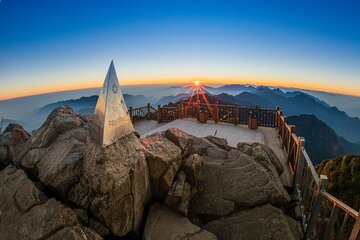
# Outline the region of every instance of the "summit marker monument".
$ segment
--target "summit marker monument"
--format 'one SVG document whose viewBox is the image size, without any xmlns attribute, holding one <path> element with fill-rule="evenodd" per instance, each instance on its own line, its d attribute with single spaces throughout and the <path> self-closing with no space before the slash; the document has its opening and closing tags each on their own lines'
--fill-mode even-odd
<svg viewBox="0 0 360 240">
<path fill-rule="evenodd" d="M 103 86 L 100 92 L 98 100 L 95 108 L 93 125 L 94 131 L 94 136 L 104 148 L 114 143 L 117 140 L 133 132 L 134 130 L 125 102 L 119 83 L 116 73 L 113 61 L 111 61 Z"/>
</svg>

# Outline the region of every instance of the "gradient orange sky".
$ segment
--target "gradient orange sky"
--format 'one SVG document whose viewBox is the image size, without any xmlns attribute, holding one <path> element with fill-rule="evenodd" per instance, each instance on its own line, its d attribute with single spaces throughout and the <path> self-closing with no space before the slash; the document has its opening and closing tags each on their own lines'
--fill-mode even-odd
<svg viewBox="0 0 360 240">
<path fill-rule="evenodd" d="M 304 89 L 309 90 L 324 91 L 333 93 L 337 93 L 355 96 L 360 96 L 358 89 L 350 89 L 345 86 L 341 87 L 335 84 L 327 84 L 312 82 L 306 83 L 293 81 L 272 79 L 242 79 L 239 77 L 209 77 L 193 76 L 191 77 L 184 77 L 180 78 L 172 77 L 158 77 L 153 79 L 151 78 L 145 80 L 133 79 L 128 79 L 120 80 L 122 86 L 152 85 L 187 84 L 192 84 L 196 81 L 200 81 L 200 84 L 207 85 L 239 84 L 266 85 L 264 86 L 280 87 Z M 0 100 L 2 100 L 20 97 L 47 93 L 81 89 L 92 88 L 101 88 L 104 79 L 100 80 L 90 80 L 86 82 L 74 82 L 73 84 L 60 81 L 56 84 L 38 86 L 31 89 L 27 86 L 20 87 L 12 90 L 0 89 Z"/>
<path fill-rule="evenodd" d="M 0 100 L 36 94 L 83 88 L 101 87 L 102 83 L 111 60 L 114 60 L 121 85 L 166 84 L 186 84 L 198 80 L 205 84 L 247 84 L 289 87 L 325 91 L 360 96 L 360 6 L 360 2 L 318 1 L 304 0 L 300 2 L 288 1 L 219 1 L 110 1 L 105 4 L 101 1 L 32 1 L 0 1 Z"/>
</svg>

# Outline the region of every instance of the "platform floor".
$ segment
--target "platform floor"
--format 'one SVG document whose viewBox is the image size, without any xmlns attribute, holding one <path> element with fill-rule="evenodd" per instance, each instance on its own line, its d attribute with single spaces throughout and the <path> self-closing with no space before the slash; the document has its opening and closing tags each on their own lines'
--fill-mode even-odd
<svg viewBox="0 0 360 240">
<path fill-rule="evenodd" d="M 146 120 L 138 122 L 134 124 L 135 130 L 143 137 L 150 135 L 154 133 L 163 131 L 173 127 L 178 128 L 192 135 L 199 137 L 203 137 L 211 135 L 227 139 L 230 146 L 235 147 L 238 142 L 259 142 L 268 145 L 273 150 L 280 160 L 285 170 L 283 174 L 280 177 L 284 186 L 292 186 L 292 175 L 287 163 L 287 156 L 281 145 L 280 140 L 276 131 L 275 128 L 263 127 L 259 127 L 255 130 L 248 129 L 247 125 L 237 125 L 226 123 L 222 123 L 214 124 L 213 122 L 209 121 L 205 124 L 197 122 L 195 119 L 179 119 L 168 123 L 158 123 L 152 120 Z"/>
</svg>

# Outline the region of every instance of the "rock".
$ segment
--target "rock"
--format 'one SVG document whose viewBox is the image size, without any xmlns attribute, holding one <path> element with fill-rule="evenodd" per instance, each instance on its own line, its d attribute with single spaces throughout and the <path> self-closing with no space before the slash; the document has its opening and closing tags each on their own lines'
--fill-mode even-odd
<svg viewBox="0 0 360 240">
<path fill-rule="evenodd" d="M 68 227 L 71 228 L 81 229 L 85 232 L 90 232 L 79 226 L 76 215 L 71 209 L 66 207 L 54 199 L 47 200 L 43 193 L 39 191 L 22 170 L 18 170 L 13 166 L 10 165 L 2 171 L 0 173 L 0 233 L 1 239 L 45 239 L 58 235 L 57 231 Z M 94 233 L 92 239 L 98 239 L 101 237 Z"/>
<path fill-rule="evenodd" d="M 206 149 L 215 145 L 213 144 L 208 140 L 204 138 L 200 138 L 189 135 L 189 145 L 188 143 L 189 148 L 188 150 L 189 154 L 193 154 L 195 153 L 201 155 L 202 155 L 205 153 Z"/>
<path fill-rule="evenodd" d="M 30 135 L 22 126 L 14 123 L 10 123 L 7 127 L 4 132 L 0 135 L 0 171 L 8 165 L 12 163 L 16 153 L 23 144 L 29 139 Z"/>
<path fill-rule="evenodd" d="M 223 138 L 216 137 L 211 135 L 210 135 L 206 137 L 207 139 L 221 148 L 225 150 L 229 150 L 227 149 L 229 148 L 227 139 Z"/>
<path fill-rule="evenodd" d="M 227 157 L 228 153 L 227 151 L 221 148 L 217 147 L 213 146 L 215 147 L 210 147 L 206 149 L 205 157 L 206 156 L 213 158 L 216 158 L 223 159 Z"/>
<path fill-rule="evenodd" d="M 109 230 L 101 223 L 95 219 L 94 218 L 90 218 L 89 221 L 89 227 L 97 232 L 100 236 L 104 236 L 109 235 Z"/>
<path fill-rule="evenodd" d="M 29 210 L 36 205 L 42 204 L 43 203 L 47 201 L 47 197 L 40 191 L 36 188 L 34 184 L 30 180 L 26 180 L 19 186 L 15 194 L 15 202 L 20 209 L 25 212 Z"/>
<path fill-rule="evenodd" d="M 76 114 L 70 106 L 63 106 L 57 108 L 52 111 L 46 120 L 43 124 L 31 137 L 31 142 L 32 148 L 42 148 L 47 147 L 59 136 L 67 131 L 75 129 L 79 127 L 86 127 L 88 120 L 84 117 L 78 114 Z M 87 133 L 83 132 L 82 134 L 78 133 L 75 137 L 80 141 L 84 141 L 86 137 Z"/>
<path fill-rule="evenodd" d="M 64 240 L 62 239 L 71 240 L 101 240 L 102 238 L 95 232 L 92 229 L 88 228 L 81 228 L 77 226 L 73 226 L 75 227 L 66 227 L 52 235 L 48 240 Z"/>
<path fill-rule="evenodd" d="M 262 163 L 265 165 L 269 165 L 266 163 L 270 162 L 274 166 L 276 170 L 278 175 L 280 175 L 283 173 L 284 169 L 280 161 L 277 156 L 269 146 L 259 143 L 238 143 L 237 145 L 237 149 L 242 152 L 248 155 L 253 157 L 257 162 Z"/>
<path fill-rule="evenodd" d="M 186 174 L 186 178 L 189 183 L 193 186 L 196 186 L 200 178 L 200 172 L 203 162 L 202 164 L 202 159 L 200 155 L 196 154 L 192 154 L 187 158 L 181 168 L 184 172 Z"/>
<path fill-rule="evenodd" d="M 216 236 L 211 233 L 200 228 L 193 224 L 186 218 L 174 212 L 170 209 L 158 203 L 156 203 L 151 206 L 146 222 L 143 237 L 144 240 L 169 240 L 167 239 L 178 240 L 186 239 L 193 240 L 217 240 Z"/>
<path fill-rule="evenodd" d="M 89 220 L 88 217 L 87 212 L 83 209 L 79 208 L 77 209 L 73 209 L 73 210 L 76 214 L 79 221 L 80 222 L 85 225 L 88 225 Z"/>
<path fill-rule="evenodd" d="M 252 143 L 238 142 L 240 143 L 238 143 L 236 148 L 241 152 L 247 155 L 252 156 Z"/>
<path fill-rule="evenodd" d="M 144 208 L 150 197 L 150 188 L 148 166 L 145 158 L 144 149 L 140 141 L 135 134 L 131 134 L 120 139 L 110 146 L 103 148 L 92 138 L 88 138 L 86 145 L 86 151 L 83 162 L 82 173 L 79 183 L 74 186 L 69 192 L 67 198 L 72 202 L 84 209 L 88 209 L 89 213 L 93 216 L 115 235 L 120 236 L 124 236 L 130 232 L 139 234 L 141 222 L 143 218 Z"/>
<path fill-rule="evenodd" d="M 20 166 L 33 178 L 39 179 L 43 184 L 49 188 L 61 199 L 65 199 L 70 188 L 79 181 L 81 175 L 82 165 L 85 149 L 85 143 L 86 139 L 89 134 L 88 130 L 90 125 L 89 121 L 80 115 L 74 113 L 69 106 L 55 108 L 44 123 L 30 138 L 24 145 L 22 149 L 15 159 L 15 164 Z"/>
<path fill-rule="evenodd" d="M 283 187 L 278 176 L 274 177 L 260 164 L 250 157 L 235 150 L 231 150 L 229 155 L 238 155 L 238 158 L 227 159 L 223 159 L 204 157 L 202 170 L 203 180 L 199 185 L 200 191 L 190 211 L 196 215 L 203 216 L 207 215 L 216 216 L 225 216 L 240 209 L 257 206 L 263 204 L 270 203 L 276 206 L 282 207 L 290 201 L 290 196 Z"/>
<path fill-rule="evenodd" d="M 240 151 L 235 149 L 231 149 L 228 153 L 227 156 L 227 158 L 231 160 L 235 160 L 235 161 L 241 157 L 241 155 L 245 154 L 241 152 Z"/>
<path fill-rule="evenodd" d="M 297 240 L 302 238 L 298 223 L 293 219 L 287 216 L 279 209 L 268 204 L 245 211 L 242 211 L 220 219 L 210 222 L 203 226 L 203 228 L 217 235 L 220 240 L 253 240 L 261 239 L 265 240 L 282 239 Z"/>
<path fill-rule="evenodd" d="M 190 203 L 190 197 L 191 193 L 190 191 L 191 187 L 186 181 L 186 176 L 184 172 L 183 171 L 179 171 L 178 175 L 177 173 L 177 178 L 172 185 L 172 186 L 168 192 L 166 197 L 163 203 L 179 213 L 185 216 L 187 216 L 189 203 Z"/>
<path fill-rule="evenodd" d="M 180 147 L 183 152 L 186 147 L 188 142 L 189 137 L 188 134 L 181 130 L 176 128 L 169 128 L 169 129 L 165 131 L 165 137 L 167 138 L 179 147 Z"/>
<path fill-rule="evenodd" d="M 117 141 L 110 146 L 103 149 L 91 135 L 91 119 L 75 113 L 69 106 L 56 108 L 49 116 L 45 122 L 30 138 L 23 146 L 15 161 L 23 169 L 33 178 L 39 180 L 38 185 L 43 187 L 46 192 L 50 192 L 61 201 L 68 201 L 75 204 L 79 208 L 86 209 L 89 214 L 94 217 L 110 231 L 109 235 L 124 236 L 130 232 L 140 234 L 140 226 L 142 222 L 144 208 L 151 195 L 149 179 L 149 172 L 145 154 L 145 149 L 140 140 L 135 134 L 131 134 Z M 168 175 L 166 179 L 172 178 Z"/>
<path fill-rule="evenodd" d="M 147 151 L 146 156 L 149 167 L 150 173 L 150 177 L 151 189 L 154 197 L 161 199 L 165 196 L 166 192 L 170 189 L 175 176 L 181 164 L 181 149 L 168 139 L 161 135 L 162 134 L 157 133 L 142 139 L 142 143 Z"/>
<path fill-rule="evenodd" d="M 269 146 L 262 144 L 258 144 L 253 144 L 253 155 L 254 159 L 258 162 L 271 162 L 277 171 L 278 175 L 280 175 L 283 173 L 284 169 L 278 157 L 277 156 Z"/>
<path fill-rule="evenodd" d="M 57 195 L 63 199 L 65 199 L 67 193 L 71 187 L 79 181 L 81 175 L 82 167 L 82 163 L 84 156 L 85 148 L 85 144 L 81 142 L 74 138 L 64 138 L 60 137 L 49 146 L 45 154 L 42 158 L 36 165 L 38 173 L 38 178 L 43 184 L 52 188 L 57 194 Z"/>
</svg>

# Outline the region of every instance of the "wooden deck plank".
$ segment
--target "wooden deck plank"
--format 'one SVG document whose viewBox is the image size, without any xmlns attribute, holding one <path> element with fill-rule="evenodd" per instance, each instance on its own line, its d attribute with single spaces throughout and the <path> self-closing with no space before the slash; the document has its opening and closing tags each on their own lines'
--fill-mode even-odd
<svg viewBox="0 0 360 240">
<path fill-rule="evenodd" d="M 280 177 L 284 186 L 292 186 L 292 175 L 288 166 L 287 160 L 287 156 L 281 145 L 278 135 L 275 128 L 263 127 L 258 127 L 258 129 L 254 130 L 249 129 L 246 125 L 237 125 L 226 123 L 222 123 L 214 124 L 213 122 L 209 121 L 205 124 L 197 122 L 195 119 L 178 119 L 171 122 L 158 124 L 156 121 L 142 121 L 134 125 L 135 128 L 143 138 L 154 133 L 163 131 L 173 127 L 178 128 L 192 135 L 199 137 L 203 137 L 211 135 L 228 139 L 228 144 L 235 148 L 238 142 L 250 142 L 248 143 L 257 142 L 268 145 L 273 150 L 280 160 L 285 170 L 283 174 Z"/>
</svg>

